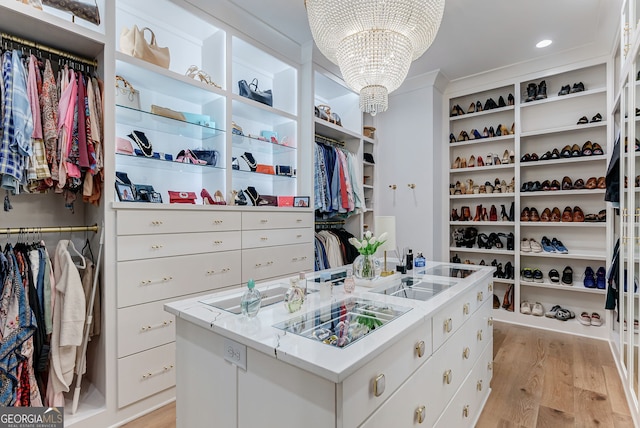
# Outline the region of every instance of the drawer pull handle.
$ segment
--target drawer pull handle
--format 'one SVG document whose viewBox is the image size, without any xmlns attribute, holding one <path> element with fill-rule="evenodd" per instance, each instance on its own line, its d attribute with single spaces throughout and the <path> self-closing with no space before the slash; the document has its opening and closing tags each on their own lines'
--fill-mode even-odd
<svg viewBox="0 0 640 428">
<path fill-rule="evenodd" d="M 425 343 L 424 341 L 420 341 L 416 344 L 415 349 L 419 358 L 423 357 L 425 353 Z"/>
<path fill-rule="evenodd" d="M 155 220 L 150 223 L 153 225 L 162 225 L 163 223 L 164 222 L 157 220 Z"/>
<path fill-rule="evenodd" d="M 444 321 L 444 329 L 447 333 L 451 332 L 452 328 L 452 319 L 450 318 Z"/>
<path fill-rule="evenodd" d="M 215 242 L 214 240 L 214 245 L 219 245 L 223 243 L 223 241 L 221 240 L 216 240 Z"/>
<path fill-rule="evenodd" d="M 261 219 L 260 222 L 262 223 L 266 223 L 269 221 L 266 219 Z"/>
<path fill-rule="evenodd" d="M 165 373 L 169 371 L 175 367 L 172 365 L 168 365 L 170 366 L 165 366 L 161 369 L 155 372 L 149 372 L 143 375 L 142 376 L 142 380 L 145 380 L 157 375 Z"/>
<path fill-rule="evenodd" d="M 469 359 L 470 353 L 470 348 L 466 346 L 463 352 L 463 358 L 465 359 Z"/>
<path fill-rule="evenodd" d="M 260 239 L 263 241 L 267 241 L 268 239 L 268 237 L 261 237 Z"/>
<path fill-rule="evenodd" d="M 269 261 L 268 260 L 267 265 L 272 265 L 274 262 L 273 261 Z"/>
<path fill-rule="evenodd" d="M 255 266 L 257 268 L 263 265 L 260 263 L 256 263 Z"/>
<path fill-rule="evenodd" d="M 469 405 L 465 405 L 463 409 L 463 416 L 466 417 L 464 418 L 469 417 Z"/>
<path fill-rule="evenodd" d="M 379 374 L 374 380 L 373 388 L 374 390 L 374 395 L 377 397 L 383 394 L 385 390 L 386 384 L 385 379 L 385 375 L 383 374 Z"/>
<path fill-rule="evenodd" d="M 302 234 L 298 234 L 297 233 L 296 238 L 301 238 L 302 236 Z"/>
<path fill-rule="evenodd" d="M 489 370 L 492 370 L 493 366 L 493 363 L 491 362 L 489 362 L 487 366 L 488 371 Z"/>
<path fill-rule="evenodd" d="M 144 286 L 152 284 L 154 282 L 167 282 L 172 280 L 174 278 L 170 276 L 166 277 L 164 277 L 160 280 L 142 280 L 140 283 L 140 285 Z"/>
<path fill-rule="evenodd" d="M 469 314 L 470 306 L 468 303 L 465 303 L 463 307 L 463 313 L 464 315 L 468 315 Z"/>
<path fill-rule="evenodd" d="M 167 282 L 172 280 L 174 278 L 170 276 L 169 277 L 165 277 L 163 278 L 163 282 Z"/>
<path fill-rule="evenodd" d="M 482 381 L 483 380 L 479 380 L 477 383 L 477 389 L 478 391 L 482 391 L 483 386 Z"/>
<path fill-rule="evenodd" d="M 483 301 L 483 292 L 481 291 L 479 292 L 478 292 L 477 296 L 477 300 L 479 301 Z"/>
<path fill-rule="evenodd" d="M 422 424 L 424 421 L 426 417 L 426 410 L 425 406 L 421 406 L 416 409 L 416 416 L 418 423 Z"/>
<path fill-rule="evenodd" d="M 493 284 L 491 281 L 488 285 L 488 292 L 493 292 Z"/>
<path fill-rule="evenodd" d="M 298 258 L 297 257 L 293 257 L 292 260 L 292 262 L 294 262 L 298 261 Z"/>
<path fill-rule="evenodd" d="M 488 325 L 490 326 L 493 326 L 493 317 L 489 317 L 487 323 L 488 321 Z"/>
<path fill-rule="evenodd" d="M 147 286 L 145 285 L 150 285 L 152 282 L 152 280 L 142 280 L 140 283 L 140 285 Z"/>
<path fill-rule="evenodd" d="M 483 339 L 483 332 L 482 330 L 478 330 L 477 336 L 478 340 L 482 341 Z"/>
<path fill-rule="evenodd" d="M 144 326 L 141 327 L 141 331 L 144 332 L 146 332 L 155 329 L 165 327 L 172 324 L 173 322 L 173 320 L 163 321 L 162 323 L 151 326 L 150 325 Z"/>
<path fill-rule="evenodd" d="M 449 368 L 449 370 L 445 371 L 443 377 L 443 379 L 446 384 L 450 384 L 452 379 L 452 372 Z"/>
<path fill-rule="evenodd" d="M 159 244 L 158 245 L 154 245 L 150 247 L 155 250 L 163 248 L 163 245 Z"/>
<path fill-rule="evenodd" d="M 214 220 L 213 223 L 216 224 L 222 224 L 223 222 L 223 220 Z"/>
</svg>

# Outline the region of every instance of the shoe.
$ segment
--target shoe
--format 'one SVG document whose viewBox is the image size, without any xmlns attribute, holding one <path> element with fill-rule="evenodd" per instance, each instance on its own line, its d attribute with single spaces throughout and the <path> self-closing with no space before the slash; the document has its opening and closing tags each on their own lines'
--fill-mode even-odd
<svg viewBox="0 0 640 428">
<path fill-rule="evenodd" d="M 226 202 L 222 193 L 220 190 L 216 190 L 216 191 L 214 194 L 214 204 L 217 205 L 226 205 Z"/>
<path fill-rule="evenodd" d="M 530 221 L 535 222 L 541 221 L 540 220 L 539 214 L 536 208 L 531 208 L 530 211 Z"/>
<path fill-rule="evenodd" d="M 215 204 L 215 201 L 214 200 L 206 189 L 202 189 L 200 194 L 203 199 L 203 204 L 206 205 L 211 205 Z"/>
<path fill-rule="evenodd" d="M 602 117 L 600 113 L 597 113 L 597 114 L 593 116 L 590 122 L 593 123 L 602 121 Z"/>
<path fill-rule="evenodd" d="M 505 293 L 502 306 L 508 311 L 514 312 L 514 285 L 510 283 Z"/>
<path fill-rule="evenodd" d="M 583 144 L 581 152 L 582 156 L 591 156 L 593 147 L 591 141 L 587 141 Z"/>
<path fill-rule="evenodd" d="M 606 189 L 606 180 L 604 176 L 597 178 L 597 186 L 595 186 L 599 189 Z"/>
<path fill-rule="evenodd" d="M 584 188 L 589 189 L 595 189 L 597 186 L 597 181 L 596 177 L 590 177 L 586 182 L 584 186 Z"/>
<path fill-rule="evenodd" d="M 552 283 L 559 283 L 560 281 L 560 277 L 559 272 L 555 269 L 551 269 L 548 274 L 549 278 Z"/>
<path fill-rule="evenodd" d="M 515 221 L 515 204 L 516 203 L 512 202 L 510 207 L 509 214 L 509 221 Z"/>
<path fill-rule="evenodd" d="M 556 251 L 555 247 L 552 245 L 550 240 L 545 236 L 543 236 L 540 245 L 541 245 L 544 252 L 553 253 L 557 252 Z"/>
<path fill-rule="evenodd" d="M 551 153 L 550 151 L 546 151 L 541 157 L 540 155 L 540 159 L 541 161 L 550 160 L 551 158 Z"/>
<path fill-rule="evenodd" d="M 512 231 L 507 236 L 506 234 L 507 242 L 507 250 L 512 251 L 514 250 L 514 246 L 515 236 Z"/>
<path fill-rule="evenodd" d="M 581 208 L 577 206 L 575 206 L 573 210 L 573 222 L 584 222 L 585 218 L 585 216 Z"/>
<path fill-rule="evenodd" d="M 482 103 L 479 101 L 477 101 L 476 106 L 476 112 L 481 112 L 483 110 L 482 107 Z"/>
<path fill-rule="evenodd" d="M 549 190 L 553 191 L 557 191 L 561 189 L 561 185 L 559 181 L 555 179 L 553 180 L 552 180 L 549 186 Z"/>
<path fill-rule="evenodd" d="M 604 267 L 599 267 L 596 273 L 596 288 L 601 289 L 606 289 L 606 271 Z"/>
<path fill-rule="evenodd" d="M 482 212 L 481 221 L 490 221 L 490 218 L 485 207 L 484 209 L 483 207 Z"/>
<path fill-rule="evenodd" d="M 493 294 L 493 309 L 499 309 L 500 307 L 500 302 L 498 297 L 496 296 L 498 295 Z"/>
<path fill-rule="evenodd" d="M 578 120 L 577 124 L 585 124 L 589 123 L 589 121 L 587 117 L 585 116 L 583 116 Z"/>
<path fill-rule="evenodd" d="M 544 308 L 541 303 L 537 302 L 533 304 L 532 309 L 531 311 L 532 315 L 541 317 L 544 316 Z"/>
<path fill-rule="evenodd" d="M 471 155 L 467 164 L 467 167 L 470 168 L 475 167 L 475 156 L 473 155 Z"/>
<path fill-rule="evenodd" d="M 483 138 L 483 137 L 476 128 L 471 131 L 472 136 L 473 134 L 473 139 L 479 139 Z"/>
<path fill-rule="evenodd" d="M 500 96 L 498 102 L 498 107 L 506 107 L 506 104 L 504 99 L 503 96 Z"/>
<path fill-rule="evenodd" d="M 539 159 L 538 155 L 536 153 L 532 153 L 531 156 L 530 160 L 533 161 L 538 161 Z"/>
<path fill-rule="evenodd" d="M 586 312 L 582 312 L 578 320 L 582 325 L 590 326 L 591 324 L 591 319 L 590 315 Z"/>
<path fill-rule="evenodd" d="M 476 222 L 481 220 L 482 210 L 482 205 L 477 205 L 476 207 L 476 211 L 473 221 L 477 221 Z"/>
<path fill-rule="evenodd" d="M 232 157 L 232 169 L 235 170 L 239 170 L 240 168 L 238 160 L 236 157 Z"/>
<path fill-rule="evenodd" d="M 504 270 L 505 275 L 505 279 L 514 279 L 514 269 L 512 264 L 510 261 L 506 263 Z"/>
<path fill-rule="evenodd" d="M 515 105 L 514 104 L 515 100 L 513 95 L 510 92 L 507 99 L 507 102 L 509 106 Z"/>
<path fill-rule="evenodd" d="M 534 282 L 541 283 L 544 281 L 542 272 L 538 269 L 534 269 L 532 275 L 533 273 L 533 278 Z"/>
<path fill-rule="evenodd" d="M 540 216 L 540 221 L 543 222 L 550 222 L 551 220 L 551 211 L 548 207 L 546 208 L 545 208 Z"/>
<path fill-rule="evenodd" d="M 467 161 L 465 157 L 461 157 L 460 164 L 460 168 L 467 168 Z"/>
<path fill-rule="evenodd" d="M 554 207 L 551 212 L 551 216 L 550 221 L 553 222 L 561 222 L 561 215 L 560 211 L 558 207 Z"/>
<path fill-rule="evenodd" d="M 476 112 L 475 111 L 475 103 L 472 102 L 469 107 L 467 111 L 468 114 Z"/>
<path fill-rule="evenodd" d="M 538 86 L 538 90 L 535 99 L 536 100 L 546 99 L 547 97 L 547 88 L 546 83 L 543 79 Z"/>
<path fill-rule="evenodd" d="M 490 209 L 490 213 L 488 219 L 488 220 L 493 222 L 496 221 L 497 221 L 497 210 L 495 206 L 496 205 L 492 205 Z M 485 209 L 485 213 L 486 215 L 486 211 Z"/>
<path fill-rule="evenodd" d="M 593 147 L 592 154 L 595 155 L 603 155 L 604 153 L 602 147 L 597 143 L 593 143 Z M 640 144 L 639 146 L 636 150 L 636 151 L 640 151 Z"/>
<path fill-rule="evenodd" d="M 571 89 L 570 93 L 574 93 L 581 92 L 585 90 L 584 84 L 581 82 L 577 83 L 574 83 L 573 87 Z"/>
<path fill-rule="evenodd" d="M 525 153 L 521 158 L 520 161 L 523 162 L 527 162 L 531 161 L 531 155 L 529 153 Z"/>
<path fill-rule="evenodd" d="M 551 190 L 551 182 L 548 180 L 546 180 L 542 182 L 541 186 L 543 191 L 547 191 Z"/>
<path fill-rule="evenodd" d="M 451 108 L 450 117 L 453 117 L 458 116 L 458 109 L 456 105 L 455 105 Z"/>
<path fill-rule="evenodd" d="M 558 149 L 556 148 L 554 148 L 551 154 L 551 159 L 559 159 L 560 157 L 560 153 Z"/>
<path fill-rule="evenodd" d="M 480 156 L 478 156 L 476 160 L 476 163 L 478 167 L 486 166 L 485 165 L 483 158 Z"/>
<path fill-rule="evenodd" d="M 460 217 L 457 212 L 457 209 L 453 208 L 451 214 L 451 220 L 454 221 L 459 221 L 460 219 Z"/>
<path fill-rule="evenodd" d="M 501 221 L 508 222 L 506 221 L 510 221 L 504 204 L 502 204 L 501 207 L 501 212 L 500 217 L 501 215 Z"/>
<path fill-rule="evenodd" d="M 566 176 L 564 178 L 563 176 L 561 188 L 563 190 L 571 190 L 573 187 L 572 181 L 570 177 Z"/>
<path fill-rule="evenodd" d="M 585 270 L 584 275 L 583 283 L 585 288 L 596 288 L 595 274 L 592 268 L 588 266 Z"/>
<path fill-rule="evenodd" d="M 239 191 L 233 190 L 234 202 L 235 205 L 244 206 L 248 204 L 248 202 L 242 190 Z"/>
<path fill-rule="evenodd" d="M 584 180 L 580 178 L 581 179 L 577 179 L 573 185 L 573 189 L 575 189 L 577 190 L 585 188 L 585 184 Z"/>
<path fill-rule="evenodd" d="M 567 206 L 564 210 L 562 214 L 562 222 L 572 222 L 573 220 L 573 213 L 571 207 Z"/>
<path fill-rule="evenodd" d="M 571 149 L 571 157 L 578 157 L 582 155 L 582 153 L 580 147 L 576 144 L 574 144 Z"/>
<path fill-rule="evenodd" d="M 591 326 L 595 326 L 597 327 L 602 326 L 603 322 L 599 314 L 594 312 L 594 313 L 591 314 Z"/>
<path fill-rule="evenodd" d="M 521 279 L 526 282 L 533 282 L 533 270 L 530 268 L 524 268 L 521 273 Z"/>
<path fill-rule="evenodd" d="M 549 311 L 545 312 L 545 317 L 551 318 L 555 318 L 558 310 L 563 309 L 558 305 L 554 305 Z"/>
<path fill-rule="evenodd" d="M 523 314 L 530 315 L 531 313 L 531 305 L 529 302 L 523 301 L 520 306 L 520 312 Z"/>
<path fill-rule="evenodd" d="M 254 158 L 251 152 L 245 152 L 241 157 L 247 164 L 252 172 L 255 172 L 257 167 L 257 163 Z M 460 166 L 462 169 L 462 164 Z M 465 162 L 466 165 L 466 159 L 464 162 Z"/>
<path fill-rule="evenodd" d="M 523 252 L 531 252 L 532 250 L 530 242 L 527 238 L 522 238 L 520 247 L 520 251 Z"/>
<path fill-rule="evenodd" d="M 539 181 L 535 181 L 531 183 L 530 187 L 530 191 L 533 192 L 538 192 L 543 190 L 541 183 Z"/>
<path fill-rule="evenodd" d="M 453 143 L 457 142 L 457 141 L 453 133 L 450 133 L 450 137 L 449 135 L 450 140 L 450 144 Z"/>
<path fill-rule="evenodd" d="M 503 154 L 502 163 L 503 164 L 509 164 L 510 161 L 509 150 L 505 150 Z"/>
<path fill-rule="evenodd" d="M 487 127 L 485 127 L 482 134 L 482 138 L 489 138 L 489 131 Z"/>
<path fill-rule="evenodd" d="M 531 252 L 536 253 L 540 253 L 544 250 L 543 249 L 540 243 L 538 243 L 535 239 L 531 238 L 529 241 Z"/>
<path fill-rule="evenodd" d="M 260 197 L 260 196 L 254 186 L 249 186 L 244 192 L 248 195 L 250 200 L 251 200 L 253 206 L 263 206 L 268 204 L 268 201 L 267 201 Z"/>
<path fill-rule="evenodd" d="M 568 254 L 568 250 L 563 244 L 561 241 L 554 237 L 551 242 L 551 243 L 555 248 L 557 253 L 564 254 Z"/>
<path fill-rule="evenodd" d="M 570 93 L 571 87 L 570 85 L 564 85 L 566 86 L 562 86 L 560 92 L 559 90 L 558 96 L 562 96 L 567 95 Z"/>
<path fill-rule="evenodd" d="M 534 183 L 530 182 L 524 182 L 521 187 L 520 191 L 523 192 L 530 192 L 531 185 Z"/>
<path fill-rule="evenodd" d="M 535 100 L 537 95 L 537 90 L 538 86 L 534 83 L 529 83 L 527 87 L 527 96 L 525 100 L 525 102 L 530 102 Z"/>
<path fill-rule="evenodd" d="M 522 211 L 520 221 L 522 222 L 526 222 L 530 221 L 530 212 L 528 207 L 525 207 Z"/>
<path fill-rule="evenodd" d="M 567 309 L 561 308 L 556 312 L 556 319 L 563 321 L 567 321 L 567 320 L 575 318 L 575 314 L 571 311 Z"/>
<path fill-rule="evenodd" d="M 571 156 L 571 146 L 567 145 L 561 150 L 560 155 L 561 157 L 566 158 L 570 158 Z"/>
</svg>

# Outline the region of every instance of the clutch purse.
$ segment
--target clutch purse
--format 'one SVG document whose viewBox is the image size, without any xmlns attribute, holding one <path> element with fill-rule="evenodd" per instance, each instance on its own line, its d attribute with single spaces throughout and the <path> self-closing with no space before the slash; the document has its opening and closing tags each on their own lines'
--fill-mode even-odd
<svg viewBox="0 0 640 428">
<path fill-rule="evenodd" d="M 206 165 L 216 166 L 218 157 L 219 157 L 219 151 L 215 150 L 193 149 L 192 152 L 197 158 L 197 159 L 206 161 Z"/>
<path fill-rule="evenodd" d="M 174 203 L 195 204 L 196 202 L 196 194 L 197 193 L 193 192 L 168 191 L 170 199 L 170 203 Z"/>
<path fill-rule="evenodd" d="M 134 184 L 135 192 L 135 199 L 137 202 L 141 202 L 162 203 L 162 195 L 154 190 L 153 186 L 149 185 L 139 184 Z"/>
<path fill-rule="evenodd" d="M 275 167 L 275 171 L 276 175 L 282 176 L 286 176 L 290 177 L 294 176 L 294 168 L 288 165 L 276 165 Z"/>
<path fill-rule="evenodd" d="M 152 30 L 147 27 L 140 29 L 135 24 L 133 29 L 123 28 L 120 35 L 120 50 L 124 53 L 132 56 L 168 69 L 170 62 L 170 53 L 168 48 L 158 46 L 155 35 Z M 151 38 L 149 43 L 145 38 L 145 31 L 149 31 Z"/>
<path fill-rule="evenodd" d="M 133 86 L 127 80 L 122 77 L 117 75 L 116 78 L 116 94 L 115 99 L 116 105 L 118 105 L 138 110 L 140 110 L 140 104 L 139 91 L 135 90 Z"/>
<path fill-rule="evenodd" d="M 247 83 L 246 80 L 241 80 L 238 82 L 239 88 L 239 95 L 256 101 L 265 104 L 269 106 L 273 105 L 272 91 L 270 90 L 262 91 L 258 89 L 258 80 L 254 78 L 250 84 Z"/>
<path fill-rule="evenodd" d="M 134 154 L 134 150 L 132 145 L 130 141 L 120 137 L 117 137 L 116 142 L 116 153 L 118 153 L 128 155 L 132 155 Z"/>
<path fill-rule="evenodd" d="M 215 128 L 215 122 L 211 121 L 211 117 L 208 115 L 195 113 L 183 112 L 182 113 L 185 118 L 184 120 L 187 122 L 202 126 L 211 128 Z"/>
<path fill-rule="evenodd" d="M 168 108 L 155 105 L 151 105 L 151 113 L 157 115 L 181 121 L 187 121 L 183 113 Z"/>
<path fill-rule="evenodd" d="M 69 12 L 75 16 L 97 25 L 100 25 L 100 18 L 99 9 L 95 0 L 42 0 L 42 4 L 64 11 Z"/>
<path fill-rule="evenodd" d="M 256 164 L 256 171 L 254 172 L 265 174 L 275 175 L 275 171 L 273 166 L 272 165 L 262 164 Z"/>
</svg>

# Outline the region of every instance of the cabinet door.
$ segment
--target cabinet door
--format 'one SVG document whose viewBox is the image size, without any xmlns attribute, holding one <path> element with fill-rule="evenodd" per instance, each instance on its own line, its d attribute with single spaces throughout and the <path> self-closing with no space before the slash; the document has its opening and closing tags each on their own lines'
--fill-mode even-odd
<svg viewBox="0 0 640 428">
<path fill-rule="evenodd" d="M 259 280 L 292 274 L 313 269 L 313 244 L 299 244 L 293 245 L 242 250 L 242 281 L 245 282 L 250 279 Z"/>
<path fill-rule="evenodd" d="M 121 236 L 117 237 L 117 261 L 146 259 L 162 257 L 226 251 L 240 249 L 241 243 L 241 231 L 236 231 L 223 232 L 192 233 L 170 234 L 144 235 Z"/>
<path fill-rule="evenodd" d="M 301 211 L 300 213 L 292 212 L 277 213 L 271 212 L 242 212 L 242 230 L 265 229 L 296 228 L 313 227 L 313 217 L 309 211 Z"/>
<path fill-rule="evenodd" d="M 241 250 L 219 253 L 208 253 L 189 256 L 182 256 L 132 261 L 118 262 L 117 267 L 117 306 L 120 308 L 156 300 L 179 297 L 183 295 L 218 289 L 241 283 Z"/>
<path fill-rule="evenodd" d="M 170 210 L 146 210 L 142 209 L 134 211 L 123 210 L 117 211 L 117 235 L 126 235 L 155 234 L 191 232 L 204 232 L 221 231 L 240 230 L 241 217 L 239 212 L 210 211 L 202 212 Z"/>
</svg>

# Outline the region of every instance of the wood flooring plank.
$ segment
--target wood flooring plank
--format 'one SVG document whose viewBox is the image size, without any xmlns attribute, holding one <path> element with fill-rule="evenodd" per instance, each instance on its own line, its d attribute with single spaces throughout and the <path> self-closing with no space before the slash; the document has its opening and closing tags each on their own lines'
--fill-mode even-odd
<svg viewBox="0 0 640 428">
<path fill-rule="evenodd" d="M 122 426 L 122 428 L 176 428 L 176 403 L 174 402 L 160 408 L 144 416 Z"/>
<path fill-rule="evenodd" d="M 611 427 L 614 425 L 613 420 L 613 413 L 610 404 L 607 399 L 607 396 L 591 390 L 576 388 L 574 395 L 576 423 L 576 427 Z"/>
<path fill-rule="evenodd" d="M 610 403 L 612 411 L 617 414 L 628 416 L 630 416 L 629 408 L 626 401 L 626 397 L 620 379 L 617 368 L 606 365 L 602 367 L 606 384 L 607 393 Z"/>
<path fill-rule="evenodd" d="M 633 428 L 634 426 L 633 420 L 631 416 L 627 415 L 622 415 L 615 413 L 613 414 L 614 428 Z"/>
<path fill-rule="evenodd" d="M 574 347 L 573 357 L 574 359 L 574 386 L 579 389 L 589 390 L 603 395 L 607 395 L 606 384 L 602 367 L 602 362 L 594 354 L 594 345 L 586 342 L 584 338 L 575 338 L 579 346 Z"/>
<path fill-rule="evenodd" d="M 536 428 L 547 428 L 570 427 L 575 426 L 575 419 L 574 415 L 560 410 L 545 406 L 540 406 L 537 419 Z"/>
<path fill-rule="evenodd" d="M 574 408 L 574 374 L 572 361 L 565 356 L 559 358 L 555 357 L 549 357 L 544 368 L 544 378 L 540 405 L 545 406 L 556 411 L 565 412 L 569 414 L 573 414 Z"/>
</svg>

